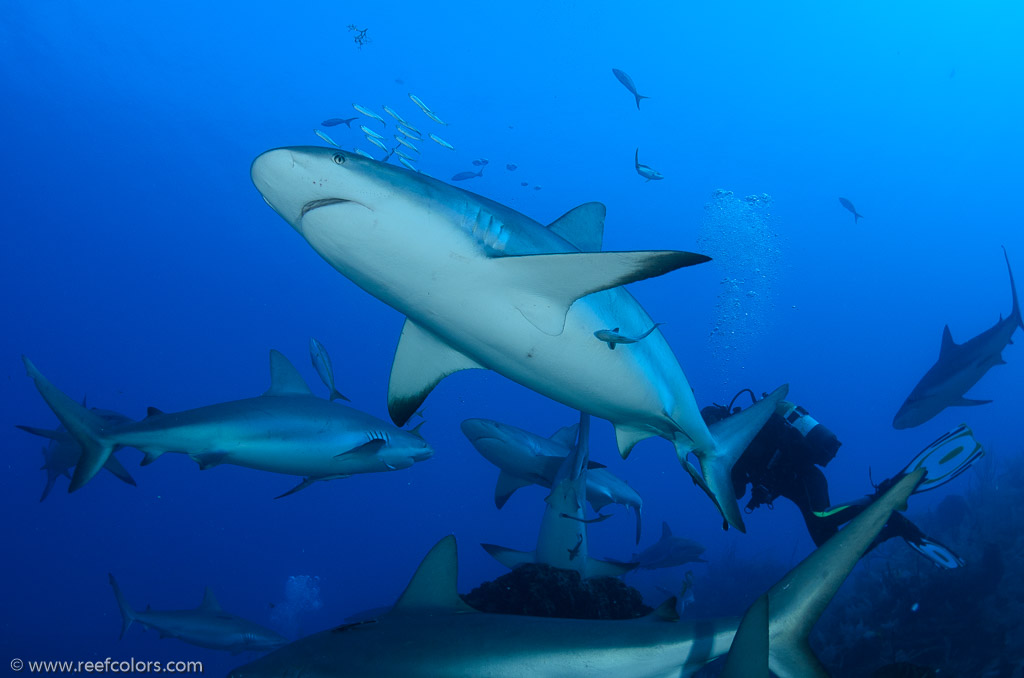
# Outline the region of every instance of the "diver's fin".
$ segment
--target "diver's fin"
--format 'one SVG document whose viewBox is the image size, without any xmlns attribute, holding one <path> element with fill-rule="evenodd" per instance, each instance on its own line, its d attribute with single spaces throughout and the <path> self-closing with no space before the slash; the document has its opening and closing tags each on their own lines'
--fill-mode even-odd
<svg viewBox="0 0 1024 678">
<path fill-rule="evenodd" d="M 511 569 L 523 564 L 536 562 L 535 552 L 532 551 L 528 552 L 519 551 L 491 544 L 481 544 L 485 551 L 503 565 Z"/>
<path fill-rule="evenodd" d="M 741 621 L 727 655 L 721 678 L 770 678 L 769 665 L 769 603 L 767 595 L 761 595 L 747 611 Z"/>
<path fill-rule="evenodd" d="M 28 374 L 33 380 L 37 389 L 63 426 L 75 439 L 82 448 L 82 454 L 76 466 L 68 491 L 73 492 L 79 489 L 96 475 L 106 462 L 115 449 L 115 444 L 104 437 L 104 429 L 108 424 L 101 416 L 89 410 L 59 390 L 43 376 L 29 359 L 23 355 L 22 359 Z"/>
<path fill-rule="evenodd" d="M 445 377 L 455 372 L 466 369 L 483 368 L 477 362 L 449 346 L 434 334 L 407 319 L 403 327 L 393 362 L 388 385 L 388 411 L 395 424 L 402 427 L 418 409 L 432 389 Z"/>
<path fill-rule="evenodd" d="M 471 613 L 476 611 L 463 601 L 456 590 L 458 568 L 456 540 L 452 534 L 442 539 L 430 550 L 421 563 L 404 591 L 388 614 L 418 613 L 429 613 L 442 611 L 451 612 Z"/>
<path fill-rule="evenodd" d="M 122 618 L 122 627 L 120 636 L 121 640 L 130 627 L 135 618 L 135 614 L 124 597 L 115 578 L 112 574 L 108 573 L 108 578 L 113 590 Z"/>
<path fill-rule="evenodd" d="M 682 267 L 699 264 L 711 260 L 707 256 L 688 252 L 676 251 L 622 251 L 543 254 L 499 257 L 491 259 L 487 265 L 493 270 L 493 276 L 506 287 L 520 292 L 515 306 L 524 317 L 540 331 L 551 336 L 557 336 L 562 332 L 569 307 L 579 298 L 600 291 L 617 287 L 664 274 Z"/>
<path fill-rule="evenodd" d="M 769 590 L 769 661 L 771 670 L 777 675 L 826 678 L 828 674 L 809 646 L 808 637 L 810 631 L 842 583 L 888 521 L 894 508 L 905 503 L 925 474 L 924 469 L 919 469 L 903 478 L 840 531 L 812 553 Z"/>
<path fill-rule="evenodd" d="M 583 252 L 600 252 L 602 247 L 604 223 L 607 208 L 600 202 L 588 202 L 574 208 L 550 224 L 547 228 Z"/>
<path fill-rule="evenodd" d="M 587 556 L 586 571 L 588 578 L 597 577 L 617 577 L 621 576 L 637 567 L 639 563 L 629 563 L 614 561 L 600 560 Z"/>
<path fill-rule="evenodd" d="M 922 536 L 915 538 L 904 538 L 907 544 L 921 555 L 929 559 L 938 569 L 956 569 L 965 565 L 965 561 L 949 548 L 929 537 Z"/>
<path fill-rule="evenodd" d="M 952 480 L 965 471 L 976 461 L 982 457 L 985 452 L 981 445 L 974 439 L 972 430 L 965 424 L 960 424 L 958 427 L 944 434 L 923 449 L 900 473 L 907 474 L 919 468 L 925 468 L 927 475 L 915 492 L 931 490 Z"/>
<path fill-rule="evenodd" d="M 291 362 L 279 351 L 271 349 L 270 357 L 271 387 L 262 395 L 269 396 L 313 395 L 308 386 Z"/>
<path fill-rule="evenodd" d="M 515 491 L 532 483 L 528 480 L 524 480 L 503 470 L 499 474 L 495 490 L 495 504 L 498 509 L 502 508 L 510 497 Z"/>
<path fill-rule="evenodd" d="M 744 532 L 745 528 L 734 491 L 731 475 L 732 467 L 775 410 L 777 403 L 788 394 L 788 385 L 782 385 L 771 393 L 742 411 L 712 424 L 709 429 L 715 441 L 715 447 L 710 450 L 696 449 L 684 435 L 677 436 L 674 443 L 681 462 L 686 460 L 686 454 L 692 451 L 698 458 L 702 475 L 708 491 L 714 499 L 727 523 Z"/>
</svg>

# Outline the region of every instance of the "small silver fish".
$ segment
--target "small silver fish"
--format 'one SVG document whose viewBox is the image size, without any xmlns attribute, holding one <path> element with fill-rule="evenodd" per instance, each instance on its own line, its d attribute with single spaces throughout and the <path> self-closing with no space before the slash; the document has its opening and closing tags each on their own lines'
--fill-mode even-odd
<svg viewBox="0 0 1024 678">
<path fill-rule="evenodd" d="M 422 140 L 422 136 L 420 136 L 418 130 L 412 132 L 415 128 L 406 129 L 402 126 L 398 126 L 397 128 L 399 132 L 408 138 L 416 140 Z"/>
<path fill-rule="evenodd" d="M 390 155 L 390 151 L 381 141 L 374 137 L 366 136 L 366 140 L 373 144 L 382 150 L 386 153 Z"/>
<path fill-rule="evenodd" d="M 448 124 L 437 116 L 434 112 L 430 111 L 424 111 L 426 115 L 430 118 L 435 122 L 443 126 L 447 126 Z"/>
<path fill-rule="evenodd" d="M 314 129 L 314 133 L 320 138 L 329 144 L 339 148 L 341 147 L 325 133 L 318 129 Z"/>
<path fill-rule="evenodd" d="M 432 133 L 429 134 L 430 139 L 434 141 L 440 145 L 450 150 L 455 150 L 453 146 L 449 143 L 438 136 Z"/>
<path fill-rule="evenodd" d="M 380 116 L 374 112 L 358 104 L 352 103 L 353 108 L 362 114 L 377 120 L 386 126 L 385 120 Z"/>
<path fill-rule="evenodd" d="M 401 149 L 397 149 L 393 152 L 397 155 L 402 158 L 406 158 L 406 159 L 411 161 L 415 161 L 417 158 L 412 157 L 407 155 L 403 153 Z"/>
<path fill-rule="evenodd" d="M 411 100 L 425 113 L 432 111 L 424 102 L 415 95 L 411 93 L 407 94 Z"/>
<path fill-rule="evenodd" d="M 375 160 L 375 159 L 372 155 L 361 149 L 355 147 L 354 152 L 368 159 Z"/>
<path fill-rule="evenodd" d="M 383 108 L 385 112 L 386 112 L 398 122 L 402 124 L 407 124 L 405 120 L 396 112 L 388 106 L 384 104 Z"/>
<path fill-rule="evenodd" d="M 418 148 L 410 142 L 396 135 L 395 140 L 400 144 L 418 153 L 420 152 Z"/>
<path fill-rule="evenodd" d="M 365 125 L 361 125 L 360 130 L 364 132 L 367 137 L 371 137 L 383 140 L 384 138 L 383 136 L 367 127 Z"/>
<path fill-rule="evenodd" d="M 405 156 L 399 156 L 399 162 L 407 168 L 413 171 L 417 171 L 417 169 Z"/>
<path fill-rule="evenodd" d="M 618 326 L 611 330 L 604 329 L 594 332 L 595 337 L 608 344 L 610 349 L 614 350 L 617 344 L 626 344 L 637 343 L 649 335 L 663 323 L 655 323 L 651 328 L 638 337 L 630 337 L 620 334 Z"/>
<path fill-rule="evenodd" d="M 311 336 L 309 344 L 310 355 L 312 364 L 318 374 L 325 385 L 329 390 L 329 400 L 339 399 L 349 401 L 349 399 L 338 391 L 335 386 L 333 366 L 329 355 L 325 347 L 315 338 Z"/>
</svg>

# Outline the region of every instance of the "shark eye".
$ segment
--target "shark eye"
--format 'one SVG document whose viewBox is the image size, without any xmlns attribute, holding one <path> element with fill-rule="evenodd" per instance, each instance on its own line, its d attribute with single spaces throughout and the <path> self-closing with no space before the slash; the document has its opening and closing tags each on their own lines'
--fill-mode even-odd
<svg viewBox="0 0 1024 678">
<path fill-rule="evenodd" d="M 335 164 L 340 165 L 344 164 L 345 160 L 344 156 L 339 153 L 335 153 L 332 157 Z"/>
</svg>

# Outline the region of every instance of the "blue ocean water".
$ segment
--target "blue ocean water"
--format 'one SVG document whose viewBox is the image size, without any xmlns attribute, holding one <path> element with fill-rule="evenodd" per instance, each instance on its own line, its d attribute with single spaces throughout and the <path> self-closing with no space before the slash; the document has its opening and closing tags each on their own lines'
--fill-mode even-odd
<svg viewBox="0 0 1024 678">
<path fill-rule="evenodd" d="M 631 286 L 674 349 L 700 403 L 726 402 L 744 386 L 759 393 L 789 382 L 792 396 L 845 443 L 827 472 L 834 499 L 857 497 L 901 465 L 932 439 L 965 419 L 991 455 L 1019 456 L 1021 356 L 1013 345 L 970 395 L 995 401 L 984 407 L 948 410 L 918 429 L 893 431 L 891 417 L 936 356 L 945 323 L 959 341 L 978 334 L 1011 309 L 1001 244 L 1024 271 L 1021 202 L 1021 6 L 1016 3 L 705 3 L 442 3 L 106 3 L 7 2 L 0 25 L 4 205 L 2 379 L 4 602 L 0 621 L 3 655 L 28 659 L 202 659 L 208 672 L 223 673 L 245 660 L 134 630 L 119 642 L 120 617 L 105 575 L 114 572 L 134 607 L 191 608 L 209 584 L 226 610 L 292 634 L 321 630 L 354 612 L 392 603 L 426 550 L 445 533 L 458 536 L 462 589 L 504 572 L 476 544 L 532 548 L 545 492 L 522 489 L 500 513 L 492 501 L 497 472 L 464 439 L 457 424 L 468 417 L 489 417 L 545 434 L 576 420 L 576 413 L 493 373 L 472 370 L 445 379 L 426 402 L 424 432 L 436 457 L 405 471 L 333 481 L 275 501 L 296 479 L 226 465 L 201 473 L 181 454 L 138 469 L 136 452 L 121 453 L 137 488 L 103 474 L 69 497 L 63 478 L 42 504 L 41 441 L 13 428 L 17 423 L 51 428 L 56 422 L 21 367 L 23 353 L 70 396 L 141 419 L 148 405 L 171 411 L 256 395 L 268 387 L 267 351 L 275 347 L 290 357 L 316 391 L 320 385 L 305 355 L 312 335 L 331 350 L 341 390 L 359 408 L 387 420 L 386 383 L 403 318 L 331 269 L 259 196 L 247 174 L 253 158 L 274 146 L 323 144 L 312 133 L 324 118 L 355 116 L 351 103 L 420 115 L 407 93 L 416 93 L 449 124 L 439 132 L 456 151 L 423 141 L 422 169 L 443 180 L 487 157 L 484 175 L 459 185 L 547 223 L 586 200 L 606 203 L 605 249 L 715 250 L 715 261 Z M 784 502 L 748 516 L 748 535 L 722 531 L 717 511 L 683 473 L 668 442 L 651 438 L 620 462 L 610 424 L 595 422 L 592 453 L 644 496 L 645 545 L 663 521 L 706 546 L 709 561 L 731 554 L 754 567 L 767 558 L 793 564 L 813 548 L 797 511 Z M 592 551 L 625 559 L 636 549 L 625 510 L 591 529 Z M 655 583 L 678 588 L 679 572 L 629 580 L 656 602 Z M 630 73 L 645 99 L 639 109 L 611 72 L 614 66 Z M 634 150 L 666 179 L 647 183 L 634 171 Z M 323 128 L 347 149 L 362 141 L 356 129 Z M 852 199 L 864 218 L 856 225 L 837 197 Z M 367 29 L 368 44 L 358 45 L 349 25 Z M 925 511 L 942 498 L 926 496 L 912 507 Z"/>
</svg>

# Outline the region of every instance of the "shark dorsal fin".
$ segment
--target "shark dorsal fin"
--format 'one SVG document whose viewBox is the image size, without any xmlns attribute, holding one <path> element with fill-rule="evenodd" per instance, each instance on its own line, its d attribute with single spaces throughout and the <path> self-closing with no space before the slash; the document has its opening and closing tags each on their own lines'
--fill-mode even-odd
<svg viewBox="0 0 1024 678">
<path fill-rule="evenodd" d="M 940 357 L 948 354 L 960 346 L 953 340 L 948 323 L 944 328 L 942 336 L 940 351 Z"/>
<path fill-rule="evenodd" d="M 661 538 L 664 539 L 672 537 L 672 532 L 667 522 L 663 522 L 663 529 Z"/>
<path fill-rule="evenodd" d="M 212 612 L 219 612 L 221 609 L 210 587 L 206 587 L 202 601 L 197 609 Z"/>
<path fill-rule="evenodd" d="M 671 596 L 663 602 L 646 617 L 652 621 L 666 621 L 673 622 L 678 621 L 680 617 L 676 610 L 677 606 L 677 596 Z"/>
<path fill-rule="evenodd" d="M 164 412 L 158 408 L 151 406 L 147 407 L 147 415 L 146 413 L 147 418 L 152 416 L 165 414 Z"/>
<path fill-rule="evenodd" d="M 388 386 L 388 410 L 393 421 L 400 426 L 405 424 L 413 415 L 434 387 L 445 377 L 455 372 L 466 369 L 481 368 L 479 364 L 447 344 L 437 336 L 407 319 L 403 327 L 393 363 Z"/>
<path fill-rule="evenodd" d="M 579 424 L 572 425 L 563 427 L 559 429 L 549 437 L 550 441 L 565 447 L 574 447 L 578 432 Z"/>
<path fill-rule="evenodd" d="M 606 207 L 600 202 L 588 202 L 574 208 L 550 224 L 549 229 L 581 251 L 586 252 L 599 252 L 602 248 L 604 221 L 606 214 Z"/>
<path fill-rule="evenodd" d="M 267 396 L 311 395 L 310 389 L 296 369 L 286 357 L 278 351 L 271 349 L 270 354 L 270 367 L 272 386 L 263 394 Z"/>
<path fill-rule="evenodd" d="M 457 547 L 454 535 L 448 535 L 442 539 L 430 550 L 421 563 L 401 596 L 393 607 L 392 613 L 440 612 L 470 612 L 475 611 L 463 601 L 457 592 Z"/>
</svg>

